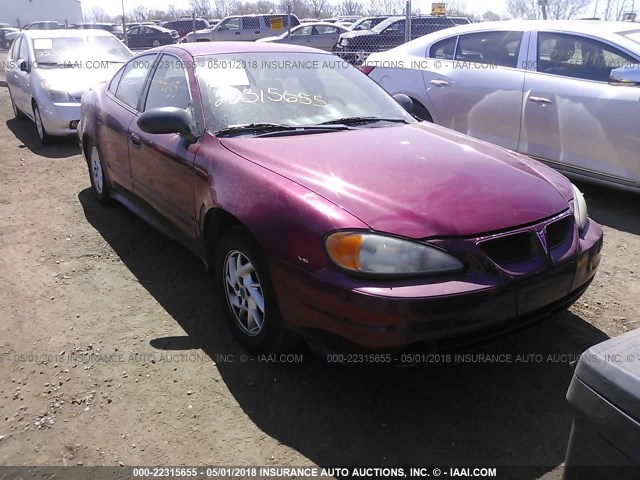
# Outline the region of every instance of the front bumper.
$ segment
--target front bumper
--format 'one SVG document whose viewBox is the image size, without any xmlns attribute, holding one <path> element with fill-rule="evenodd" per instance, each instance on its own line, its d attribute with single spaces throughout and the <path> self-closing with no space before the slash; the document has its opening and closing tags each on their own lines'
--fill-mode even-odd
<svg viewBox="0 0 640 480">
<path fill-rule="evenodd" d="M 571 305 L 586 290 L 600 263 L 603 233 L 600 226 L 591 221 L 581 238 L 576 235 L 574 252 L 548 268 L 535 274 L 516 277 L 477 272 L 468 272 L 455 278 L 410 280 L 383 283 L 348 277 L 332 269 L 327 269 L 312 273 L 279 261 L 271 260 L 271 272 L 285 326 L 303 334 L 335 343 L 336 337 L 341 342 L 368 349 L 394 349 L 421 342 L 447 343 L 458 338 L 469 337 L 480 339 L 520 328 L 539 319 L 547 317 Z"/>
<path fill-rule="evenodd" d="M 38 102 L 43 123 L 45 129 L 48 134 L 54 136 L 69 136 L 77 134 L 77 125 L 81 116 L 81 107 L 80 103 L 45 103 Z M 71 125 L 75 122 L 75 128 Z"/>
</svg>

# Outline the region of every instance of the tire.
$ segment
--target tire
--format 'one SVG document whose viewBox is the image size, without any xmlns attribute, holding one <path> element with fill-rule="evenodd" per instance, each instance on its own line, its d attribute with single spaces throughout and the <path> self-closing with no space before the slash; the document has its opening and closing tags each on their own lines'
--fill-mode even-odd
<svg viewBox="0 0 640 480">
<path fill-rule="evenodd" d="M 14 116 L 15 119 L 20 120 L 25 120 L 27 117 L 16 105 L 10 92 L 10 100 Z"/>
<path fill-rule="evenodd" d="M 235 337 L 247 349 L 254 352 L 278 352 L 290 349 L 298 343 L 298 339 L 282 328 L 279 308 L 267 266 L 259 249 L 250 234 L 242 226 L 235 226 L 225 233 L 217 245 L 215 259 L 215 271 L 217 296 L 224 311 L 224 315 Z M 241 274 L 237 274 L 240 269 Z"/>
<path fill-rule="evenodd" d="M 98 148 L 93 143 L 89 143 L 86 148 L 87 162 L 92 190 L 98 202 L 104 205 L 111 205 L 113 201 L 110 195 L 107 179 L 105 174 L 104 167 Z"/>
<path fill-rule="evenodd" d="M 161 42 L 158 40 L 153 40 L 152 42 L 152 46 L 153 48 L 157 48 L 157 47 L 161 46 Z"/>
<path fill-rule="evenodd" d="M 413 111 L 413 115 L 423 121 L 428 121 L 426 122 L 434 123 L 433 118 L 424 106 L 420 103 L 414 99 L 412 99 L 414 103 Z"/>
<path fill-rule="evenodd" d="M 36 126 L 36 130 L 39 138 L 42 145 L 49 145 L 53 142 L 53 138 L 47 133 L 43 123 L 42 124 L 42 119 L 40 114 L 39 109 L 36 103 L 33 104 L 34 121 Z"/>
</svg>

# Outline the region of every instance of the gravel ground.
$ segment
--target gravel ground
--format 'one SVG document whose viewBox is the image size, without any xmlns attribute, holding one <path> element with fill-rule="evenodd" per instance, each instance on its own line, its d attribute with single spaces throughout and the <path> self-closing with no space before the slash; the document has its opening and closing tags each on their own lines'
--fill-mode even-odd
<svg viewBox="0 0 640 480">
<path fill-rule="evenodd" d="M 530 355 L 528 361 L 496 363 L 444 362 L 412 368 L 358 368 L 332 365 L 303 349 L 297 353 L 304 361 L 269 362 L 243 354 L 221 321 L 211 294 L 212 286 L 201 263 L 191 254 L 120 207 L 103 208 L 90 193 L 86 167 L 73 140 L 46 148 L 38 145 L 33 124 L 12 119 L 7 89 L 0 88 L 0 423 L 0 465 L 444 465 L 539 466 L 519 478 L 559 478 L 573 415 L 564 397 L 573 372 L 569 360 L 596 343 L 639 326 L 640 314 L 640 230 L 638 196 L 583 184 L 592 217 L 604 226 L 606 238 L 601 268 L 589 291 L 569 310 L 528 332 L 472 352 Z"/>
</svg>

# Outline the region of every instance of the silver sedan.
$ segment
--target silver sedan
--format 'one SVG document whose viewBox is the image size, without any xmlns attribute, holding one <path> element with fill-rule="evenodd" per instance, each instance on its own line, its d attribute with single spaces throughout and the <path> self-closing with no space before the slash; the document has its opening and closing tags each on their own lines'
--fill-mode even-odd
<svg viewBox="0 0 640 480">
<path fill-rule="evenodd" d="M 75 135 L 80 116 L 80 101 L 83 94 L 93 86 L 107 81 L 133 54 L 123 43 L 110 33 L 103 30 L 42 30 L 42 31 L 22 31 L 13 42 L 6 71 L 6 78 L 14 114 L 19 119 L 28 118 L 34 121 L 39 138 L 43 144 L 49 143 L 53 137 Z"/>
<path fill-rule="evenodd" d="M 370 55 L 362 69 L 391 94 L 404 93 L 414 100 L 414 113 L 422 118 L 538 159 L 571 176 L 625 188 L 640 189 L 640 135 L 637 128 L 640 115 L 640 28 L 637 24 L 579 20 L 575 21 L 512 21 L 475 24 L 451 28 L 428 35 L 391 50 Z"/>
<path fill-rule="evenodd" d="M 286 32 L 278 36 L 263 38 L 256 41 L 261 42 L 271 42 L 292 44 L 311 47 L 329 51 L 331 51 L 338 41 L 341 34 L 349 31 L 348 27 L 327 22 L 316 22 L 314 23 L 304 23 L 291 29 L 290 35 Z"/>
</svg>

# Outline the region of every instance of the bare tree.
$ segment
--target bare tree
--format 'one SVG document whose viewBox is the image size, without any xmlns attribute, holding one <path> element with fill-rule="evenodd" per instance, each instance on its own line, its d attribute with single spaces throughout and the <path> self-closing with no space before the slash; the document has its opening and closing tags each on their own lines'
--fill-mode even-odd
<svg viewBox="0 0 640 480">
<path fill-rule="evenodd" d="M 490 10 L 489 10 L 484 13 L 481 17 L 483 21 L 498 21 L 502 19 L 500 15 Z"/>
<path fill-rule="evenodd" d="M 467 8 L 466 1 L 462 0 L 451 0 L 446 3 L 446 9 L 447 15 L 456 16 L 470 16 L 467 12 Z"/>
<path fill-rule="evenodd" d="M 108 17 L 104 9 L 100 7 L 93 7 L 89 12 L 87 16 L 86 14 L 86 19 L 90 22 L 94 22 L 101 23 L 107 21 Z"/>
<path fill-rule="evenodd" d="M 337 6 L 336 10 L 339 15 L 361 15 L 365 12 L 365 8 L 363 4 L 357 0 L 342 0 Z"/>
<path fill-rule="evenodd" d="M 307 7 L 310 13 L 311 17 L 316 18 L 320 18 L 320 16 L 328 11 L 331 7 L 328 0 L 306 0 Z"/>
<path fill-rule="evenodd" d="M 571 19 L 583 13 L 593 0 L 549 0 L 547 8 L 547 14 L 549 19 Z M 537 0 L 507 0 L 506 7 L 507 12 L 514 18 L 533 19 L 539 19 L 542 15 Z"/>
<path fill-rule="evenodd" d="M 625 11 L 625 6 L 627 2 L 624 0 L 607 0 L 604 11 L 603 16 L 604 20 L 621 20 L 622 16 Z"/>
<path fill-rule="evenodd" d="M 174 5 L 172 5 L 174 4 L 170 5 L 167 11 L 167 17 L 171 20 L 178 20 L 180 17 L 185 15 L 185 12 L 179 9 Z"/>
<path fill-rule="evenodd" d="M 145 6 L 139 5 L 132 10 L 131 15 L 134 19 L 135 21 L 140 22 L 147 20 L 150 16 L 151 10 Z"/>
<path fill-rule="evenodd" d="M 404 13 L 406 1 L 402 0 L 371 0 L 369 8 L 368 13 L 372 15 L 400 15 Z"/>
<path fill-rule="evenodd" d="M 190 5 L 193 13 L 198 17 L 207 18 L 211 18 L 213 15 L 213 11 L 211 5 L 210 0 L 190 0 Z"/>
<path fill-rule="evenodd" d="M 230 15 L 234 13 L 237 8 L 237 4 L 236 0 L 215 0 L 215 15 L 219 18 L 223 18 Z"/>
<path fill-rule="evenodd" d="M 506 5 L 506 10 L 511 17 L 518 19 L 538 19 L 540 15 L 536 0 L 507 0 Z"/>
</svg>

